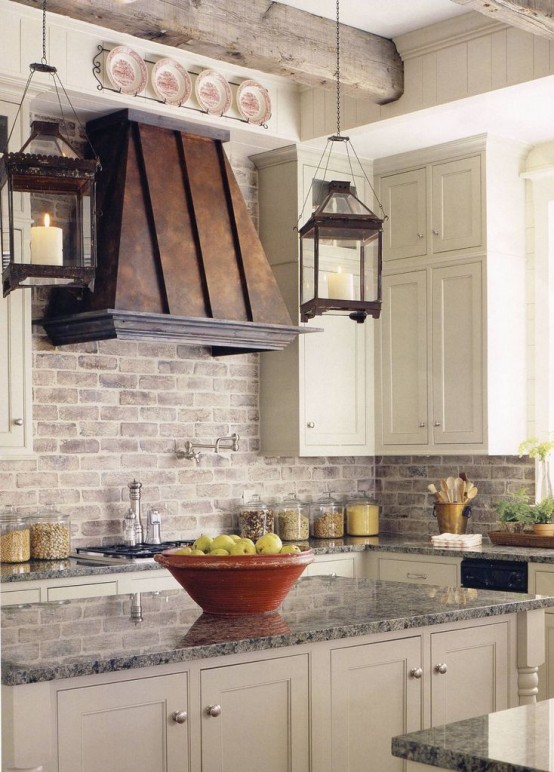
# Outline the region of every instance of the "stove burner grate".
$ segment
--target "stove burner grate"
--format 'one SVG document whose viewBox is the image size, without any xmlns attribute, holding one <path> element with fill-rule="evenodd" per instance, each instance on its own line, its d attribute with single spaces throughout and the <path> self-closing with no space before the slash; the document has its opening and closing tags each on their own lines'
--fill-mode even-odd
<svg viewBox="0 0 554 772">
<path fill-rule="evenodd" d="M 132 546 L 121 544 L 87 547 L 78 547 L 75 549 L 74 556 L 83 558 L 100 560 L 105 559 L 116 559 L 124 561 L 153 560 L 154 555 L 171 548 L 190 545 L 194 542 L 191 540 L 175 540 L 161 543 L 162 544 L 147 544 L 143 543 Z"/>
</svg>

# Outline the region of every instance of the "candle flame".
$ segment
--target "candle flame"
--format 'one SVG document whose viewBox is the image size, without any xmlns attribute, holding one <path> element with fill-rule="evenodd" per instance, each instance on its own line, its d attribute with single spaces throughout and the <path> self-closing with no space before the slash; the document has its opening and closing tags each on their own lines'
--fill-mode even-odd
<svg viewBox="0 0 554 772">
<path fill-rule="evenodd" d="M 45 227 L 49 227 L 50 225 L 50 218 L 49 214 L 45 214 L 44 217 L 44 225 Z"/>
</svg>

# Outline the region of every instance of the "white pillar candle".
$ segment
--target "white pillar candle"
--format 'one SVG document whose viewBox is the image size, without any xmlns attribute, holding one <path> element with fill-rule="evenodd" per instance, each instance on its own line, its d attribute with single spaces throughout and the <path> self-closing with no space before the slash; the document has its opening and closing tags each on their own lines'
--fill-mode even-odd
<svg viewBox="0 0 554 772">
<path fill-rule="evenodd" d="M 44 218 L 44 226 L 35 226 L 31 228 L 31 260 L 33 264 L 42 264 L 63 266 L 63 233 L 62 228 L 50 226 L 50 218 L 47 213 Z"/>
<path fill-rule="evenodd" d="M 335 299 L 339 299 L 354 300 L 354 275 L 349 273 L 342 273 L 340 267 L 337 274 L 333 273 L 328 274 L 328 281 L 329 297 Z"/>
</svg>

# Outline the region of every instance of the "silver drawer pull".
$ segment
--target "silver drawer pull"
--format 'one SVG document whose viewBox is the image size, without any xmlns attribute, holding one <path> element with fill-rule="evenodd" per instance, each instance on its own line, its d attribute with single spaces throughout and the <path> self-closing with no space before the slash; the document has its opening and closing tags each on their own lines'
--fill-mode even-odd
<svg viewBox="0 0 554 772">
<path fill-rule="evenodd" d="M 435 672 L 439 673 L 440 674 L 446 674 L 448 669 L 447 665 L 446 663 L 442 663 L 437 665 L 434 667 Z"/>
<path fill-rule="evenodd" d="M 171 715 L 171 719 L 175 722 L 179 724 L 182 724 L 186 722 L 187 718 L 187 711 L 182 710 L 180 711 L 174 711 Z"/>
<path fill-rule="evenodd" d="M 220 716 L 222 712 L 222 707 L 218 704 L 214 704 L 216 705 L 211 705 L 206 709 L 206 713 L 210 716 L 215 718 L 216 717 Z"/>
<path fill-rule="evenodd" d="M 407 573 L 407 578 L 412 579 L 426 579 L 429 577 L 425 574 L 413 573 Z"/>
<path fill-rule="evenodd" d="M 419 668 L 414 668 L 409 671 L 409 676 L 412 678 L 417 679 L 421 679 L 423 674 L 423 671 L 421 667 L 417 667 Z"/>
</svg>

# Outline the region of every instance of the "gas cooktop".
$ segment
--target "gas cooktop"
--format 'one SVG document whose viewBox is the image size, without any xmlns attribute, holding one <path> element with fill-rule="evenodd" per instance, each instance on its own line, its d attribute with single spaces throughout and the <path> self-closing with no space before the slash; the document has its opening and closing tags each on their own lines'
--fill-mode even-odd
<svg viewBox="0 0 554 772">
<path fill-rule="evenodd" d="M 87 547 L 77 547 L 72 554 L 72 557 L 103 562 L 154 562 L 154 555 L 171 548 L 193 544 L 192 540 L 176 540 L 174 541 L 169 541 L 158 544 L 147 544 L 143 543 L 132 546 L 121 544 Z"/>
</svg>

